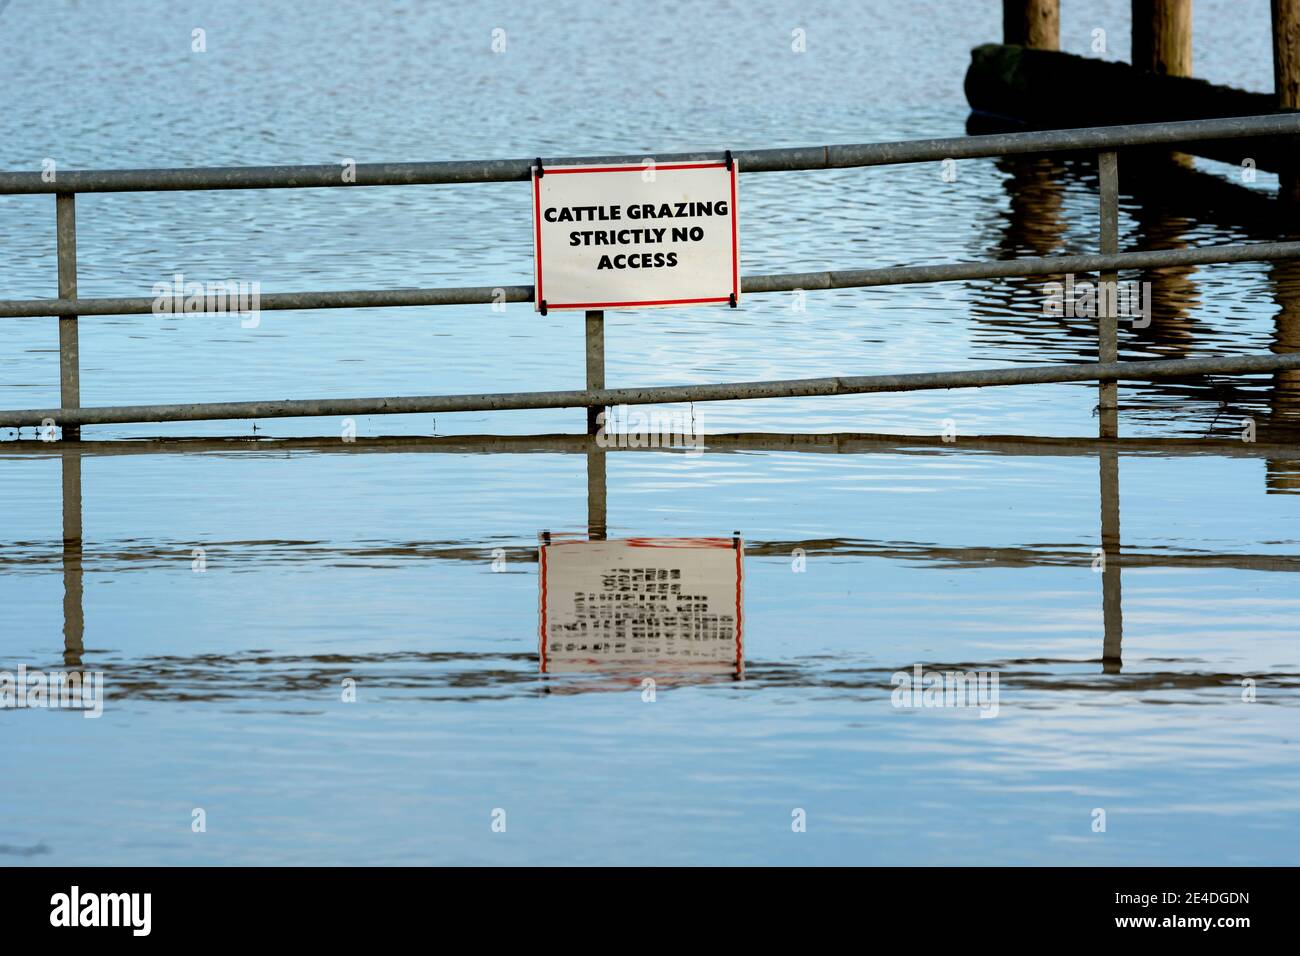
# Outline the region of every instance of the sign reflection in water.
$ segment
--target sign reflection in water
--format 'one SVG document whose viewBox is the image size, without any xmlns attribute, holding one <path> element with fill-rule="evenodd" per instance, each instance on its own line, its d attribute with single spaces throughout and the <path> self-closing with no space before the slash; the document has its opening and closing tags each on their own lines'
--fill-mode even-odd
<svg viewBox="0 0 1300 956">
<path fill-rule="evenodd" d="M 539 558 L 539 660 L 542 673 L 632 671 L 638 674 L 709 673 L 743 675 L 743 545 L 738 535 L 733 538 L 634 538 L 610 541 L 542 534 Z"/>
</svg>

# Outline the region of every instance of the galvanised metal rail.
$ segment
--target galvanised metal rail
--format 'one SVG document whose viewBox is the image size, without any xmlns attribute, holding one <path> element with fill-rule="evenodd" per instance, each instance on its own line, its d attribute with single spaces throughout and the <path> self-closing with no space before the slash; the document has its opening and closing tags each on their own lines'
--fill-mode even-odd
<svg viewBox="0 0 1300 956">
<path fill-rule="evenodd" d="M 79 397 L 78 316 L 152 314 L 156 297 L 80 299 L 76 287 L 75 193 L 98 192 L 345 187 L 528 181 L 535 159 L 357 165 L 346 181 L 339 165 L 85 171 L 59 172 L 53 182 L 36 172 L 0 172 L 0 194 L 56 194 L 59 293 L 56 299 L 0 300 L 0 317 L 51 316 L 59 318 L 61 408 L 0 411 L 0 426 L 59 424 L 65 438 L 78 438 L 81 425 L 140 422 L 586 406 L 590 430 L 597 410 L 605 405 L 784 397 L 1094 380 L 1101 383 L 1101 437 L 1117 436 L 1116 382 L 1207 374 L 1300 369 L 1300 353 L 1143 362 L 1117 362 L 1117 317 L 1111 300 L 1099 315 L 1099 363 L 878 376 L 844 376 L 796 380 L 646 388 L 604 389 L 603 312 L 587 313 L 587 389 L 570 391 L 81 408 Z M 1090 150 L 1099 151 L 1100 209 L 1100 254 L 744 277 L 742 288 L 747 293 L 876 286 L 1098 271 L 1103 282 L 1114 282 L 1119 269 L 1300 258 L 1300 242 L 1257 243 L 1129 253 L 1118 252 L 1118 149 L 1255 137 L 1283 137 L 1300 158 L 1300 112 L 1264 116 L 869 144 L 733 151 L 742 173 L 847 168 L 943 160 Z M 260 296 L 259 307 L 270 310 L 443 305 L 533 301 L 532 286 L 481 287 L 272 293 Z M 543 158 L 543 164 L 610 164 L 643 162 L 641 156 Z M 723 153 L 660 154 L 655 162 L 719 161 Z M 237 302 L 204 311 L 213 314 L 238 311 Z"/>
<path fill-rule="evenodd" d="M 1248 355 L 1212 358 L 1032 366 L 941 372 L 761 381 L 697 385 L 379 398 L 340 398 L 136 406 L 0 412 L 0 426 L 39 425 L 44 419 L 63 413 L 69 423 L 98 424 L 381 414 L 437 413 L 648 404 L 820 396 L 1089 381 L 1152 380 L 1225 372 L 1248 373 L 1300 368 L 1299 352 L 1280 355 Z"/>
<path fill-rule="evenodd" d="M 802 171 L 1079 150 L 1112 150 L 1119 147 L 1166 146 L 1207 140 L 1300 135 L 1300 117 L 1292 112 L 1263 116 L 919 140 L 888 143 L 820 146 L 731 151 L 743 172 Z M 421 185 L 529 181 L 535 158 L 507 160 L 480 160 L 356 165 L 355 183 L 343 182 L 340 164 L 257 167 L 75 171 L 59 172 L 57 182 L 46 182 L 39 172 L 0 172 L 0 194 L 151 191 Z M 620 156 L 542 157 L 544 165 L 576 164 L 591 165 L 640 164 L 647 153 Z M 722 150 L 654 155 L 656 163 L 723 161 Z"/>
</svg>

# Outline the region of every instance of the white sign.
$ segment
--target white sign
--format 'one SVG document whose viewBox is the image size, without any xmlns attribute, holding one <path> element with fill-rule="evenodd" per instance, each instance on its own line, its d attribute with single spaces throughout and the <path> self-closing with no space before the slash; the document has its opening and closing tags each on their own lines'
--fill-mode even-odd
<svg viewBox="0 0 1300 956">
<path fill-rule="evenodd" d="M 544 313 L 550 310 L 681 306 L 739 303 L 740 291 L 736 163 L 729 168 L 722 162 L 595 166 L 547 166 L 533 169 L 536 308 Z"/>
<path fill-rule="evenodd" d="M 539 656 L 542 673 L 631 669 L 641 672 L 741 672 L 743 658 L 742 617 L 743 549 L 738 538 L 636 538 L 612 541 L 555 538 L 540 547 L 540 603 Z"/>
</svg>

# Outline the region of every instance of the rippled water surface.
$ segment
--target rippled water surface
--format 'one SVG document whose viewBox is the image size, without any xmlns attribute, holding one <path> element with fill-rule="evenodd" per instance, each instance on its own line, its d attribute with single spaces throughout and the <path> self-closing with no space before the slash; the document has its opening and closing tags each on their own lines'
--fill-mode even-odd
<svg viewBox="0 0 1300 956">
<path fill-rule="evenodd" d="M 343 443 L 339 419 L 87 427 L 80 447 L 0 434 L 0 670 L 82 667 L 105 674 L 104 714 L 0 708 L 0 863 L 1295 863 L 1300 802 L 1300 588 L 1300 378 L 1281 374 L 1121 387 L 1121 446 L 1097 444 L 1096 387 L 1060 385 L 695 405 L 705 451 L 599 450 L 580 436 L 581 410 L 357 418 L 357 441 Z M 15 91 L 0 122 L 0 168 L 59 169 L 520 157 L 863 142 L 964 134 L 969 116 L 961 86 L 971 47 L 1000 38 L 1000 3 L 850 3 L 566 4 L 14 2 L 0 9 L 0 59 Z M 141 295 L 172 276 L 258 280 L 263 291 L 527 284 L 532 267 L 527 185 L 89 195 L 77 198 L 80 295 Z M 564 389 L 583 383 L 582 319 L 516 305 L 499 314 L 484 306 L 265 313 L 254 330 L 232 317 L 101 317 L 80 320 L 84 405 Z M 1043 316 L 1038 279 L 809 293 L 802 312 L 785 295 L 746 296 L 743 308 L 610 312 L 606 335 L 610 386 L 865 374 L 1093 360 L 1094 324 Z M 962 162 L 952 183 L 933 165 L 741 176 L 744 274 L 1094 252 L 1097 171 L 1086 157 Z M 740 675 L 630 668 L 540 672 L 538 532 L 629 538 L 743 537 L 743 667 Z M 1152 326 L 1120 331 L 1124 359 L 1300 349 L 1300 267 L 1241 263 L 1137 274 L 1155 290 Z M 1292 228 L 1272 213 L 1268 174 L 1247 188 L 1232 169 L 1198 161 L 1196 169 L 1122 176 L 1121 246 L 1159 248 L 1274 238 Z M 1197 75 L 1261 92 L 1271 88 L 1267 2 L 1200 1 L 1195 26 Z M 55 294 L 53 199 L 0 196 L 0 299 Z M 57 323 L 4 319 L 0 409 L 58 406 Z M 917 666 L 997 674 L 999 709 L 894 707 L 895 674 Z M 1110 59 L 1128 51 L 1128 3 L 1063 4 L 1062 48 L 1088 54 L 1094 28 L 1106 29 Z M 191 53 L 192 29 L 206 30 L 207 52 Z M 791 52 L 793 29 L 806 30 L 807 53 Z"/>
</svg>

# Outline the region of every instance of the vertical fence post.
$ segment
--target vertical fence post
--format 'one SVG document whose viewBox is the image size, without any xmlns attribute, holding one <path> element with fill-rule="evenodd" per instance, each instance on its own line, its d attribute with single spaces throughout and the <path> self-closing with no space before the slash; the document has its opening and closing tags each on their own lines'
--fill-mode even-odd
<svg viewBox="0 0 1300 956">
<path fill-rule="evenodd" d="M 586 368 L 586 389 L 605 389 L 604 311 L 600 310 L 590 310 L 585 313 Z M 604 409 L 598 406 L 589 406 L 587 410 L 587 434 L 596 435 L 599 427 L 597 417 Z"/>
<path fill-rule="evenodd" d="M 58 192 L 56 196 L 56 224 L 58 292 L 60 299 L 77 299 L 77 272 L 75 206 L 75 193 Z M 80 408 L 78 319 L 76 315 L 59 316 L 60 378 L 60 405 L 63 410 Z M 75 440 L 80 438 L 80 426 L 60 424 L 63 439 Z"/>
<path fill-rule="evenodd" d="M 1100 229 L 1100 254 L 1113 254 L 1118 252 L 1118 184 L 1117 154 L 1113 150 L 1099 153 Z M 1117 271 L 1101 272 L 1098 293 L 1099 363 L 1112 363 L 1117 361 Z M 1118 438 L 1117 382 L 1101 382 L 1099 388 L 1099 437 L 1104 438 Z"/>
<path fill-rule="evenodd" d="M 590 540 L 605 540 L 607 532 L 607 461 L 604 449 L 593 447 L 587 454 L 588 500 L 588 531 Z M 585 313 L 586 370 L 586 388 L 591 389 L 603 389 L 605 384 L 604 312 L 600 310 L 590 310 Z M 597 419 L 604 409 L 598 406 L 588 406 L 587 411 L 587 434 L 595 436 L 601 427 Z"/>
</svg>

